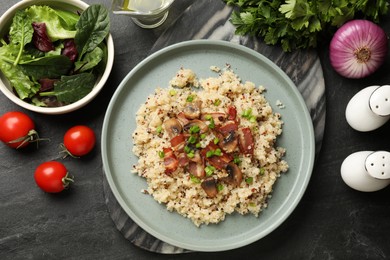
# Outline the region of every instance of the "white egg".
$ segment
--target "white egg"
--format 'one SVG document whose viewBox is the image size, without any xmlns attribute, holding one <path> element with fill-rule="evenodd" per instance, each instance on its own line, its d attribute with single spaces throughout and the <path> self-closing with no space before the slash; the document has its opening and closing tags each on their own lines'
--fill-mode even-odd
<svg viewBox="0 0 390 260">
<path fill-rule="evenodd" d="M 364 192 L 371 192 L 380 190 L 386 187 L 390 184 L 390 179 L 378 179 L 374 178 L 368 174 L 365 167 L 366 159 L 369 155 L 373 153 L 372 151 L 359 151 L 361 152 L 356 152 L 348 156 L 343 162 L 341 166 L 341 176 L 344 182 L 350 187 L 356 190 Z"/>
<path fill-rule="evenodd" d="M 371 86 L 363 89 L 356 94 L 349 102 L 346 108 L 345 116 L 348 123 L 351 127 L 358 131 L 366 132 L 374 130 L 380 127 L 386 123 L 390 118 L 389 116 L 382 116 L 374 113 L 370 107 L 370 96 L 381 86 Z"/>
</svg>

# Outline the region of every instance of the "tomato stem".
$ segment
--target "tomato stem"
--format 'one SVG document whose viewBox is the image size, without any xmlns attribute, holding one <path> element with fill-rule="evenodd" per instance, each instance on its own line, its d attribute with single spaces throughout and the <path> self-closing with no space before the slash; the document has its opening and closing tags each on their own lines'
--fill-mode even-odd
<svg viewBox="0 0 390 260">
<path fill-rule="evenodd" d="M 45 138 L 40 138 L 38 133 L 36 130 L 32 129 L 24 136 L 8 142 L 9 144 L 16 143 L 21 143 L 15 148 L 18 149 L 24 146 L 27 142 L 31 143 L 36 142 L 37 144 L 37 149 L 38 147 L 39 140 L 40 141 L 46 140 L 48 141 L 51 139 Z"/>
<path fill-rule="evenodd" d="M 62 182 L 65 189 L 69 187 L 70 183 L 73 183 L 74 182 L 74 178 L 73 176 L 69 176 L 69 172 L 67 172 L 65 176 L 62 178 Z"/>
<path fill-rule="evenodd" d="M 67 156 L 71 156 L 73 158 L 81 158 L 79 157 L 74 155 L 70 152 L 69 151 L 62 142 L 60 145 L 60 149 L 61 149 L 59 153 L 61 154 L 65 154 L 62 157 L 63 159 L 67 157 Z"/>
</svg>

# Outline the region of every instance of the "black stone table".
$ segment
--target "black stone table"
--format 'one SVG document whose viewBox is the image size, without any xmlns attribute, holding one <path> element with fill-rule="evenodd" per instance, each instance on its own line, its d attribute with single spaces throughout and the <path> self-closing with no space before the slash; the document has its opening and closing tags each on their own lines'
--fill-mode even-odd
<svg viewBox="0 0 390 260">
<path fill-rule="evenodd" d="M 347 80 L 338 75 L 330 68 L 327 48 L 328 38 L 316 50 L 283 54 L 278 47 L 266 47 L 257 39 L 235 36 L 227 18 L 231 10 L 217 0 L 203 0 L 197 1 L 179 0 L 174 3 L 167 21 L 161 27 L 151 30 L 142 29 L 133 24 L 129 17 L 111 15 L 112 29 L 116 52 L 113 70 L 105 87 L 95 100 L 84 108 L 66 115 L 51 116 L 27 112 L 12 103 L 0 94 L 0 114 L 13 110 L 25 111 L 33 118 L 42 137 L 50 137 L 50 142 L 42 143 L 38 150 L 32 146 L 22 151 L 14 151 L 0 144 L 0 259 L 199 259 L 225 258 L 232 259 L 332 259 L 390 259 L 390 187 L 376 193 L 362 193 L 352 190 L 343 183 L 340 176 L 340 166 L 345 157 L 353 152 L 363 150 L 390 150 L 389 124 L 371 133 L 360 133 L 353 130 L 346 123 L 344 113 L 346 104 L 353 95 L 365 86 L 389 84 L 390 76 L 387 72 L 390 64 L 390 56 L 377 74 L 362 80 Z M 71 189 L 56 195 L 45 194 L 36 187 L 33 178 L 34 169 L 41 162 L 58 158 L 58 146 L 65 131 L 75 124 L 85 124 L 91 126 L 99 138 L 106 108 L 114 91 L 128 72 L 145 57 L 162 48 L 179 41 L 202 38 L 232 41 L 252 48 L 270 58 L 284 70 L 298 86 L 306 101 L 315 127 L 317 151 L 316 164 L 307 191 L 293 214 L 276 230 L 264 238 L 250 245 L 230 251 L 214 253 L 186 252 L 156 240 L 138 228 L 118 207 L 105 180 L 101 162 L 100 137 L 92 154 L 80 159 L 66 158 L 64 162 L 75 177 L 76 182 Z M 17 1 L 3 0 L 0 6 L 1 14 Z M 390 16 L 382 21 L 383 28 L 390 35 Z M 111 0 L 98 1 L 85 1 L 90 4 L 99 2 L 110 8 Z"/>
</svg>

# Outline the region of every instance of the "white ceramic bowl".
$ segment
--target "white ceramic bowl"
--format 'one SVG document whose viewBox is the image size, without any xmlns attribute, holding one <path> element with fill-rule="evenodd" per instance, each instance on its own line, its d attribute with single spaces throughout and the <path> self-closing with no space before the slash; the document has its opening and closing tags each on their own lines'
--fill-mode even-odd
<svg viewBox="0 0 390 260">
<path fill-rule="evenodd" d="M 5 76 L 0 71 L 0 89 L 4 95 L 8 97 L 11 101 L 20 106 L 31 111 L 47 114 L 62 114 L 71 112 L 80 108 L 87 104 L 98 94 L 105 84 L 110 74 L 113 65 L 114 57 L 114 46 L 111 34 L 109 34 L 106 40 L 108 54 L 106 66 L 104 72 L 98 79 L 94 87 L 91 92 L 81 99 L 71 104 L 59 107 L 41 107 L 33 105 L 22 100 L 14 94 L 13 90 Z M 45 0 L 23 0 L 14 5 L 5 12 L 0 18 L 0 37 L 2 37 L 8 33 L 13 17 L 17 10 L 21 10 L 33 5 L 47 5 L 52 7 L 71 11 L 84 10 L 88 7 L 88 4 L 79 0 L 57 0 L 53 1 Z"/>
</svg>

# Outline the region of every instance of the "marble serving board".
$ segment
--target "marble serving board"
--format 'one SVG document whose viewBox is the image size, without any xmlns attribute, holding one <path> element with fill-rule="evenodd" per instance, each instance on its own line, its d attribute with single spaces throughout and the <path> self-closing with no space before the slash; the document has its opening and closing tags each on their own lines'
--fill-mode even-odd
<svg viewBox="0 0 390 260">
<path fill-rule="evenodd" d="M 281 48 L 264 44 L 261 40 L 255 37 L 243 36 L 239 36 L 235 34 L 235 28 L 229 21 L 232 9 L 221 1 L 208 0 L 206 1 L 196 1 L 186 9 L 183 13 L 159 38 L 151 50 L 150 54 L 172 44 L 193 39 L 208 39 L 228 41 L 246 46 L 260 53 L 268 58 L 278 65 L 293 81 L 302 95 L 305 101 L 313 122 L 316 146 L 316 155 L 320 150 L 324 132 L 326 108 L 325 105 L 325 85 L 320 61 L 315 50 L 309 50 L 297 51 L 290 53 L 283 52 Z M 157 239 L 146 232 L 131 220 L 116 200 L 105 177 L 104 176 L 103 182 L 105 201 L 112 219 L 116 227 L 123 235 L 127 239 L 135 245 L 146 250 L 158 253 L 167 254 L 174 254 L 190 252 L 190 251 L 173 246 Z M 198 21 L 194 24 L 194 20 Z"/>
</svg>

